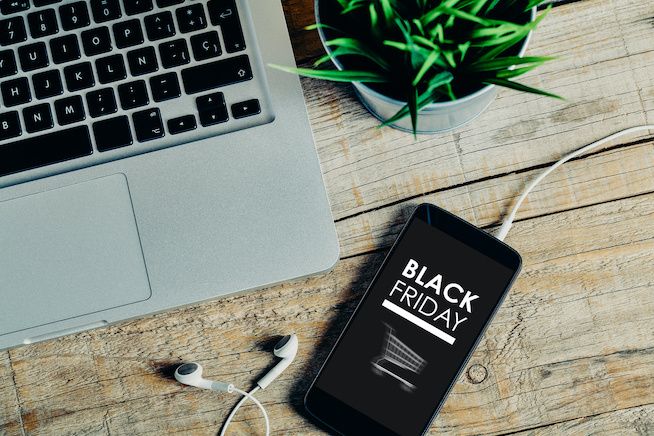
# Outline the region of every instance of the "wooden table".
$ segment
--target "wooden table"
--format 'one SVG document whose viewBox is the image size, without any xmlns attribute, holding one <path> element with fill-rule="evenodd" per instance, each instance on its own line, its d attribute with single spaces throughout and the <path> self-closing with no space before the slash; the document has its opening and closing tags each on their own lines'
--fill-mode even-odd
<svg viewBox="0 0 654 436">
<path fill-rule="evenodd" d="M 207 435 L 215 433 L 237 398 L 184 387 L 170 379 L 175 365 L 188 359 L 202 362 L 207 376 L 246 387 L 273 362 L 270 350 L 277 335 L 296 330 L 302 342 L 297 360 L 281 378 L 258 396 L 271 414 L 274 433 L 319 433 L 302 409 L 303 394 L 411 209 L 418 203 L 429 200 L 486 229 L 492 230 L 513 199 L 535 174 L 565 153 L 622 128 L 654 121 L 654 2 L 647 0 L 581 0 L 559 3 L 534 36 L 528 53 L 562 56 L 523 80 L 568 97 L 563 102 L 504 90 L 481 118 L 451 134 L 414 137 L 391 129 L 377 129 L 377 121 L 362 108 L 348 86 L 305 80 L 303 84 L 343 255 L 331 273 L 232 298 L 221 300 L 6 352 L 0 352 L 0 434 L 161 434 L 180 432 Z M 643 136 L 613 145 L 565 165 L 538 187 L 521 210 L 507 241 L 523 255 L 524 270 L 432 427 L 434 433 L 468 434 L 489 433 L 546 434 L 603 432 L 654 434 L 654 141 Z M 300 29 L 312 21 L 312 0 L 284 1 L 299 63 L 306 63 L 321 52 L 316 36 Z M 254 405 L 240 411 L 233 431 L 261 433 L 262 419 Z"/>
</svg>

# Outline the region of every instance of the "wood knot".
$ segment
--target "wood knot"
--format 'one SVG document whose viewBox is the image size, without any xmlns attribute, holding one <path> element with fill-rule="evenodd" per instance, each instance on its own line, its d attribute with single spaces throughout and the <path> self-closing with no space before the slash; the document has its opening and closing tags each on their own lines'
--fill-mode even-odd
<svg viewBox="0 0 654 436">
<path fill-rule="evenodd" d="M 478 364 L 474 364 L 469 367 L 467 373 L 467 377 L 470 382 L 474 384 L 478 384 L 483 382 L 487 378 L 488 374 L 488 370 L 482 365 Z"/>
</svg>

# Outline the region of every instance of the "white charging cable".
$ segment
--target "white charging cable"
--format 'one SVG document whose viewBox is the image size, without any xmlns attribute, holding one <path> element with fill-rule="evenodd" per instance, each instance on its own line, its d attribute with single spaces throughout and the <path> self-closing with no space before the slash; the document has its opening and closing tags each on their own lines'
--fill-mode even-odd
<svg viewBox="0 0 654 436">
<path fill-rule="evenodd" d="M 510 230 L 518 210 L 528 195 L 533 189 L 539 183 L 554 170 L 568 161 L 589 151 L 606 143 L 624 136 L 633 134 L 644 131 L 654 130 L 654 125 L 643 125 L 623 130 L 580 148 L 575 151 L 568 154 L 539 174 L 524 190 L 513 206 L 510 212 L 504 220 L 500 228 L 496 234 L 496 238 L 503 241 Z"/>
<path fill-rule="evenodd" d="M 241 399 L 235 406 L 227 418 L 224 424 L 220 433 L 220 436 L 225 436 L 227 428 L 243 403 L 248 399 L 254 402 L 260 409 L 264 417 L 265 423 L 266 433 L 265 431 L 266 436 L 269 436 L 270 432 L 269 418 L 264 406 L 252 395 L 259 390 L 259 386 L 256 386 L 248 392 L 246 392 L 234 387 L 233 391 L 238 393 L 242 395 Z"/>
</svg>

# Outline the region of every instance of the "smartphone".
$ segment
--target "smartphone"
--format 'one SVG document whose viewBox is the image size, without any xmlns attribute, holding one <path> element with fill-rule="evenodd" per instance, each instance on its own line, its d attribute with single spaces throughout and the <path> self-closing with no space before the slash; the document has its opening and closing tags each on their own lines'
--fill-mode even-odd
<svg viewBox="0 0 654 436">
<path fill-rule="evenodd" d="M 340 434 L 420 435 L 426 432 L 520 270 L 521 258 L 515 250 L 471 224 L 433 205 L 423 203 L 415 210 L 396 241 L 306 395 L 305 406 L 312 415 Z"/>
</svg>

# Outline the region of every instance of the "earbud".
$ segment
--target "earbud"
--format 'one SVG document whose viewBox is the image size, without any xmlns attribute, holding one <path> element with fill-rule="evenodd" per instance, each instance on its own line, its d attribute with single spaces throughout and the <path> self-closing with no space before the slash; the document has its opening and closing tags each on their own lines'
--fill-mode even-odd
<svg viewBox="0 0 654 436">
<path fill-rule="evenodd" d="M 298 348 L 298 338 L 294 333 L 283 337 L 274 347 L 273 352 L 275 356 L 282 359 L 274 367 L 256 383 L 263 390 L 290 365 L 296 356 Z M 175 371 L 174 375 L 175 379 L 181 383 L 199 388 L 220 391 L 233 392 L 234 388 L 233 384 L 208 380 L 202 377 L 203 368 L 200 364 L 192 362 L 180 365 Z"/>
<path fill-rule="evenodd" d="M 263 405 L 252 395 L 260 389 L 264 389 L 290 365 L 296 356 L 298 349 L 298 338 L 294 333 L 283 337 L 275 346 L 273 352 L 275 356 L 282 359 L 268 373 L 257 382 L 257 385 L 248 392 L 238 389 L 232 384 L 208 380 L 202 377 L 203 367 L 199 364 L 194 362 L 182 364 L 175 370 L 174 377 L 180 383 L 200 388 L 218 391 L 234 392 L 243 395 L 243 397 L 234 408 L 226 420 L 222 429 L 220 435 L 224 436 L 228 426 L 239 408 L 248 397 L 251 400 L 261 409 L 266 425 L 266 436 L 269 436 L 270 427 L 267 413 Z"/>
<path fill-rule="evenodd" d="M 233 384 L 226 383 L 204 379 L 202 376 L 203 369 L 201 365 L 197 363 L 192 362 L 180 365 L 175 371 L 174 376 L 176 380 L 183 384 L 205 389 L 217 391 L 233 392 L 234 388 Z"/>
<path fill-rule="evenodd" d="M 257 385 L 263 390 L 288 367 L 294 359 L 298 350 L 298 338 L 294 333 L 283 337 L 275 346 L 273 351 L 274 355 L 282 359 L 279 363 L 274 366 L 268 373 L 257 382 Z"/>
</svg>

